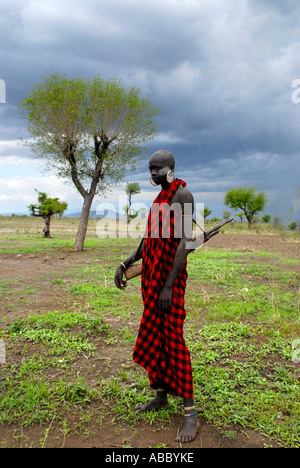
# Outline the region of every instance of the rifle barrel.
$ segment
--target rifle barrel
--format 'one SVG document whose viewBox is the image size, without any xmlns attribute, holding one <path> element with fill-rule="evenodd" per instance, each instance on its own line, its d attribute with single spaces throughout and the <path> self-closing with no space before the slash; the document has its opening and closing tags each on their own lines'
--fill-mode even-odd
<svg viewBox="0 0 300 468">
<path fill-rule="evenodd" d="M 201 235 L 194 237 L 196 238 L 192 241 L 197 243 L 193 246 L 195 247 L 190 250 L 190 252 L 193 252 L 198 246 L 202 245 L 220 232 L 220 228 L 225 225 L 229 223 L 233 224 L 234 226 L 233 217 L 231 217 L 226 219 L 213 228 L 206 232 L 201 228 L 203 232 L 202 233 Z M 195 222 L 194 220 L 195 224 L 198 224 Z"/>
<path fill-rule="evenodd" d="M 220 223 L 205 233 L 208 235 L 208 236 L 214 232 L 217 231 L 219 231 L 220 228 L 229 223 L 232 223 L 234 225 L 233 221 L 233 217 L 231 217 L 224 220 Z"/>
</svg>

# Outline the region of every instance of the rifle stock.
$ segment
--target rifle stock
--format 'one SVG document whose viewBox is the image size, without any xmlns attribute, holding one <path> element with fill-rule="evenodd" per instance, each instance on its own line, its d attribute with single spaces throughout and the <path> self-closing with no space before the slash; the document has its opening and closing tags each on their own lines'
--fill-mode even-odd
<svg viewBox="0 0 300 468">
<path fill-rule="evenodd" d="M 141 275 L 142 271 L 142 264 L 132 264 L 134 265 L 130 265 L 125 271 L 125 276 L 127 280 L 129 280 L 137 276 Z"/>
</svg>

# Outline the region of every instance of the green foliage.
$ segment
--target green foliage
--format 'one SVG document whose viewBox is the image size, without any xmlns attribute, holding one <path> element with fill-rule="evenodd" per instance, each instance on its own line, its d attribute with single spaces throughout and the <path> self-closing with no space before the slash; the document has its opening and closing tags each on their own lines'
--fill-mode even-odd
<svg viewBox="0 0 300 468">
<path fill-rule="evenodd" d="M 74 334 L 70 333 L 71 329 L 77 325 L 85 327 L 85 329 L 94 330 L 101 333 L 107 331 L 107 327 L 103 320 L 99 318 L 87 317 L 77 313 L 63 313 L 55 311 L 42 316 L 35 316 L 29 317 L 25 320 L 19 320 L 13 323 L 8 329 L 11 336 L 17 336 L 21 335 L 23 339 L 40 342 L 46 346 L 49 354 L 56 356 L 64 355 L 69 357 L 82 352 L 91 352 L 94 348 L 88 341 L 84 335 Z"/>
<path fill-rule="evenodd" d="M 87 193 L 85 186 L 86 181 L 90 181 L 93 193 L 104 190 L 108 185 L 121 179 L 127 171 L 134 168 L 138 157 L 144 149 L 143 144 L 157 134 L 157 127 L 154 118 L 159 111 L 151 105 L 149 100 L 140 97 L 140 91 L 134 87 L 128 88 L 119 80 L 113 79 L 103 80 L 98 76 L 90 81 L 86 81 L 82 79 L 71 79 L 58 73 L 44 78 L 40 84 L 35 85 L 30 94 L 20 102 L 20 109 L 27 119 L 29 132 L 32 138 L 28 144 L 37 155 L 46 159 L 50 170 L 54 168 L 58 176 L 70 178 L 82 195 Z"/>
<path fill-rule="evenodd" d="M 18 370 L 9 365 L 6 371 L 6 379 L 0 379 L 0 423 L 18 421 L 24 426 L 36 423 L 50 422 L 54 418 L 60 419 L 64 408 L 69 411 L 74 404 L 84 405 L 96 397 L 96 392 L 87 386 L 83 378 L 76 376 L 71 382 L 67 378 L 49 379 L 46 374 L 53 372 L 60 375 L 83 353 L 88 357 L 94 352 L 95 346 L 89 342 L 87 333 L 92 331 L 95 336 L 107 335 L 108 327 L 101 318 L 88 316 L 75 312 L 67 312 L 56 311 L 43 315 L 34 315 L 23 320 L 21 319 L 14 322 L 7 328 L 7 334 L 14 343 L 23 342 L 34 343 L 39 346 L 39 352 L 34 354 L 30 358 L 25 351 Z"/>
<path fill-rule="evenodd" d="M 205 207 L 204 209 L 204 213 L 203 214 L 205 220 L 211 213 L 212 212 L 209 208 Z"/>
<path fill-rule="evenodd" d="M 284 440 L 286 445 L 292 447 L 299 447 L 298 431 L 299 427 L 299 389 L 297 371 L 291 366 L 283 366 L 275 356 L 278 352 L 285 360 L 290 353 L 291 345 L 277 332 L 273 332 L 271 338 L 264 343 L 258 331 L 239 322 L 233 323 L 222 323 L 206 326 L 199 332 L 199 341 L 195 338 L 190 347 L 194 353 L 194 378 L 197 398 L 205 409 L 204 414 L 208 420 L 224 427 L 233 425 L 260 431 L 271 438 Z"/>
<path fill-rule="evenodd" d="M 248 221 L 249 227 L 250 229 L 254 221 L 254 217 L 258 212 L 263 211 L 267 202 L 267 198 L 264 192 L 260 192 L 256 193 L 255 188 L 244 186 L 246 187 L 233 188 L 229 190 L 225 196 L 224 204 L 234 209 L 243 209 L 244 214 Z"/>
<path fill-rule="evenodd" d="M 262 217 L 262 221 L 266 223 L 269 223 L 271 219 L 271 216 L 267 214 L 266 214 Z"/>
<path fill-rule="evenodd" d="M 207 207 L 206 206 L 203 210 L 199 211 L 201 217 L 203 217 L 205 221 L 207 221 L 206 218 L 213 212 Z"/>
<path fill-rule="evenodd" d="M 38 216 L 45 217 L 51 216 L 55 214 L 62 216 L 69 205 L 65 202 L 60 202 L 58 198 L 49 198 L 45 192 L 40 192 L 36 190 L 38 194 L 38 205 L 29 205 L 29 209 L 34 216 Z"/>
<path fill-rule="evenodd" d="M 297 223 L 295 222 L 291 222 L 288 227 L 289 227 L 290 230 L 296 230 L 297 226 Z"/>
<path fill-rule="evenodd" d="M 71 180 L 84 199 L 82 213 L 74 249 L 79 252 L 83 250 L 91 206 L 95 195 L 111 188 L 111 185 L 121 180 L 127 172 L 134 170 L 140 156 L 145 150 L 144 144 L 156 136 L 158 129 L 155 118 L 159 110 L 151 105 L 150 101 L 141 97 L 140 92 L 136 87 L 127 88 L 120 80 L 112 79 L 104 81 L 98 76 L 88 82 L 81 79 L 71 79 L 57 73 L 46 78 L 32 90 L 30 94 L 20 102 L 20 108 L 28 122 L 28 128 L 31 138 L 28 143 L 33 152 L 47 161 L 48 169 L 54 170 L 57 175 Z"/>
<path fill-rule="evenodd" d="M 124 205 L 124 210 L 126 214 L 127 218 L 128 223 L 129 222 L 133 219 L 134 219 L 138 216 L 139 212 L 131 209 L 132 199 L 132 195 L 140 193 L 141 191 L 139 183 L 135 182 L 128 182 L 125 189 L 128 199 L 128 205 Z"/>
<path fill-rule="evenodd" d="M 127 182 L 125 190 L 127 195 L 130 200 L 133 194 L 137 194 L 141 192 L 140 186 L 139 183 L 135 182 Z"/>
</svg>

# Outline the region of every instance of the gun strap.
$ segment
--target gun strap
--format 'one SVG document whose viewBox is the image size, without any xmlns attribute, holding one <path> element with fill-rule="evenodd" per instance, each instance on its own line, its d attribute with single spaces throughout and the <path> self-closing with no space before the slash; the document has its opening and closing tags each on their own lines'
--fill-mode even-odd
<svg viewBox="0 0 300 468">
<path fill-rule="evenodd" d="M 206 235 L 207 235 L 207 234 L 203 228 L 199 225 L 198 224 L 193 216 L 193 222 L 197 225 L 195 226 L 199 227 L 202 232 Z"/>
</svg>

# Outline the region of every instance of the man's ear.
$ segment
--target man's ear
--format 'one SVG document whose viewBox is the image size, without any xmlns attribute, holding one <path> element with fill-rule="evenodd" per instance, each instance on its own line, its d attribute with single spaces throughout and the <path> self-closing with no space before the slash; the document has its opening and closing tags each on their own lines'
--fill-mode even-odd
<svg viewBox="0 0 300 468">
<path fill-rule="evenodd" d="M 175 166 L 173 163 L 171 166 L 170 164 L 170 168 L 173 172 L 175 167 Z"/>
</svg>

